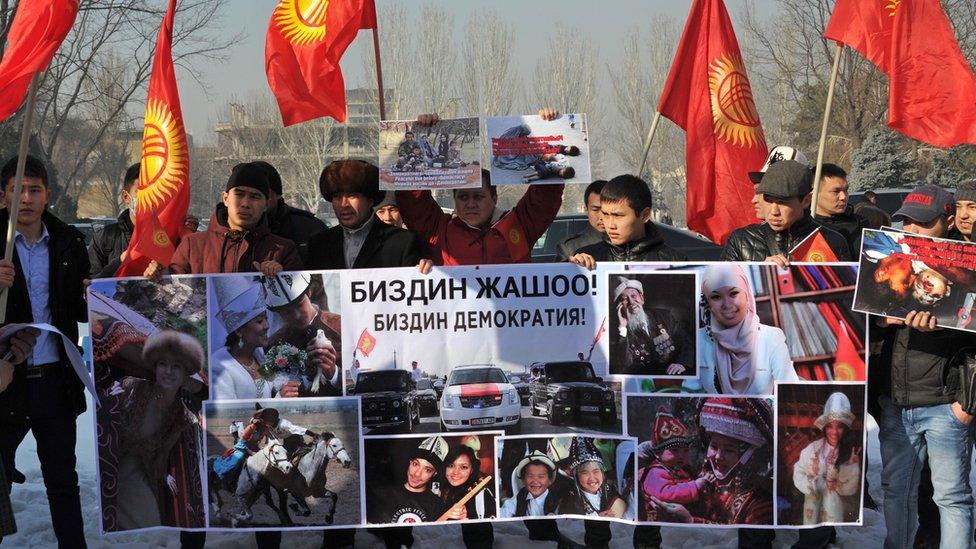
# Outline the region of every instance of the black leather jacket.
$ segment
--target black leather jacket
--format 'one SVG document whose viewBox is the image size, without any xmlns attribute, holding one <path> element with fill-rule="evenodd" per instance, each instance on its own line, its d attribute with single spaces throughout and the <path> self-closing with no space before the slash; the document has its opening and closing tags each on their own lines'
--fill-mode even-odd
<svg viewBox="0 0 976 549">
<path fill-rule="evenodd" d="M 688 259 L 683 253 L 668 246 L 661 235 L 652 222 L 648 222 L 645 226 L 645 236 L 642 240 L 628 243 L 618 246 L 613 244 L 606 240 L 579 249 L 575 253 L 585 253 L 590 255 L 598 262 L 610 261 L 615 262 L 660 261 L 684 261 Z"/>
<path fill-rule="evenodd" d="M 785 231 L 777 232 L 765 223 L 751 225 L 737 229 L 732 233 L 726 243 L 721 256 L 721 261 L 762 261 L 766 258 L 778 254 L 786 254 L 819 226 L 822 234 L 839 261 L 850 261 L 851 257 L 846 239 L 840 234 L 822 225 L 807 214 Z"/>
<path fill-rule="evenodd" d="M 303 262 L 308 260 L 308 243 L 311 236 L 329 228 L 325 223 L 314 216 L 311 212 L 293 207 L 285 203 L 283 198 L 279 200 L 274 212 L 267 215 L 268 228 L 271 233 L 277 236 L 293 241 Z"/>
</svg>

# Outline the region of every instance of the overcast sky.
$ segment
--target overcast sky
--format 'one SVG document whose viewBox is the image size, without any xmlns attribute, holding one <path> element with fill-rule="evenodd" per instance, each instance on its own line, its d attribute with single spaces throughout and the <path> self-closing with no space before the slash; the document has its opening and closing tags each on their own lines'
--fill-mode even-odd
<svg viewBox="0 0 976 549">
<path fill-rule="evenodd" d="M 562 0 L 557 2 L 538 0 L 454 0 L 376 0 L 379 11 L 395 2 L 409 2 L 419 10 L 426 3 L 446 8 L 454 14 L 456 31 L 460 33 L 470 14 L 489 5 L 501 16 L 514 24 L 518 38 L 517 50 L 523 52 L 520 69 L 525 75 L 531 70 L 545 45 L 547 28 L 557 22 L 587 30 L 598 46 L 603 61 L 607 62 L 619 54 L 621 37 L 626 31 L 644 21 L 663 16 L 672 17 L 683 26 L 692 0 Z M 203 67 L 205 88 L 184 73 L 178 73 L 183 111 L 188 129 L 197 140 L 208 141 L 212 138 L 211 130 L 217 119 L 218 109 L 231 100 L 245 101 L 258 94 L 268 92 L 263 59 L 265 36 L 270 15 L 277 2 L 273 0 L 228 0 L 223 27 L 228 34 L 243 33 L 243 38 L 229 50 L 227 63 Z M 371 32 L 363 31 L 347 52 L 343 63 L 347 86 L 375 85 L 372 74 L 366 76 L 362 74 L 360 59 L 362 48 L 372 48 Z M 736 15 L 745 5 L 747 0 L 725 0 L 734 22 Z M 761 8 L 773 9 L 775 0 L 752 0 Z"/>
</svg>

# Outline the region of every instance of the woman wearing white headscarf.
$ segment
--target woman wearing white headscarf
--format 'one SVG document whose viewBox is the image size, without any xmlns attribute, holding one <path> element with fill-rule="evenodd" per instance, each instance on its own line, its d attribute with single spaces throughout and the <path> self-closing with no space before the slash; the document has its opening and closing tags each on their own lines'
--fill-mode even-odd
<svg viewBox="0 0 976 549">
<path fill-rule="evenodd" d="M 748 395 L 757 394 L 768 395 L 773 393 L 775 381 L 798 381 L 798 377 L 791 360 L 784 332 L 778 328 L 761 324 L 756 312 L 755 296 L 747 275 L 738 264 L 716 264 L 708 266 L 703 275 L 701 308 L 705 326 L 699 329 L 697 334 L 699 355 L 698 378 L 686 381 L 683 386 L 689 390 L 710 393 Z"/>
<path fill-rule="evenodd" d="M 211 356 L 211 370 L 214 400 L 268 398 L 272 396 L 272 384 L 260 376 L 259 371 L 264 359 L 264 347 L 268 342 L 268 324 L 262 285 L 250 277 L 216 277 L 212 279 L 218 304 L 220 309 L 216 316 L 224 326 L 228 335 L 223 346 Z"/>
</svg>

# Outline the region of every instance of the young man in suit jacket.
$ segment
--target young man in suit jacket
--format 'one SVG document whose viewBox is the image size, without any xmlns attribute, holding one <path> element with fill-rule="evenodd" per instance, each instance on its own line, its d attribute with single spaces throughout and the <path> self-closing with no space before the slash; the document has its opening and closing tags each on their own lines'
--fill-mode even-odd
<svg viewBox="0 0 976 549">
<path fill-rule="evenodd" d="M 423 256 L 416 234 L 382 222 L 374 214 L 375 209 L 384 199 L 385 191 L 380 191 L 378 169 L 375 165 L 359 160 L 341 160 L 330 163 L 322 172 L 319 183 L 322 196 L 332 204 L 339 224 L 315 235 L 309 240 L 307 269 L 351 269 L 397 267 L 418 265 Z"/>
</svg>

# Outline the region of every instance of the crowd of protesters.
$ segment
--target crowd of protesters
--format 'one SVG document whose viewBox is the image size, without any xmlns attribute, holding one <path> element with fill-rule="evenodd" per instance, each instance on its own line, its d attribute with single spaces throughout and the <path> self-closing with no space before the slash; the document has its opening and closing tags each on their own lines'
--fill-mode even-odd
<svg viewBox="0 0 976 549">
<path fill-rule="evenodd" d="M 325 167 L 318 182 L 322 197 L 332 205 L 339 225 L 326 229 L 313 215 L 284 203 L 280 173 L 267 162 L 255 161 L 235 165 L 205 231 L 184 234 L 169 265 L 151 264 L 144 275 L 260 272 L 270 276 L 284 270 L 415 267 L 426 273 L 433 266 L 529 263 L 533 246 L 546 232 L 562 206 L 563 184 L 532 185 L 510 211 L 499 210 L 497 191 L 485 170 L 481 188 L 453 190 L 453 213 L 446 213 L 428 191 L 381 192 L 377 166 L 361 160 L 338 160 Z M 973 497 L 969 482 L 973 445 L 972 417 L 956 400 L 956 350 L 976 345 L 976 335 L 937 328 L 930 313 L 913 310 L 904 321 L 871 317 L 869 409 L 879 423 L 887 548 L 927 547 L 962 548 L 973 546 Z M 906 232 L 970 241 L 976 216 L 976 179 L 959 183 L 955 196 L 935 186 L 916 189 L 892 218 L 871 203 L 855 208 L 850 205 L 846 172 L 834 164 L 824 164 L 815 211 L 811 211 L 814 172 L 804 156 L 791 147 L 774 147 L 761 170 L 749 174 L 756 188 L 753 203 L 759 222 L 735 229 L 723 247 L 722 260 L 790 263 L 790 250 L 817 229 L 839 261 L 858 257 L 862 230 L 901 222 Z M 127 170 L 120 200 L 129 207 L 116 222 L 98 231 L 87 251 L 82 234 L 47 211 L 50 179 L 43 163 L 29 156 L 20 197 L 12 196 L 16 158 L 8 160 L 0 173 L 6 204 L 20 199 L 13 261 L 0 261 L 0 287 L 9 289 L 6 322 L 50 322 L 71 339 L 77 339 L 77 323 L 87 321 L 83 289 L 89 279 L 113 276 L 126 255 L 133 228 L 138 164 Z M 25 332 L 0 348 L 12 350 L 0 364 L 0 532 L 10 533 L 14 518 L 8 501 L 10 482 L 25 482 L 13 459 L 28 430 L 34 435 L 56 537 L 61 547 L 85 547 L 75 452 L 77 416 L 86 409 L 82 386 L 69 367 L 62 342 L 47 334 Z M 605 261 L 684 261 L 684 254 L 668 246 L 652 217 L 651 193 L 646 182 L 630 174 L 592 183 L 582 197 L 589 227 L 559 243 L 559 258 L 591 269 Z M 529 539 L 551 541 L 559 547 L 608 547 L 611 541 L 609 522 L 586 521 L 583 544 L 560 533 L 555 520 L 526 521 Z M 464 543 L 469 549 L 494 546 L 492 523 L 462 525 Z M 797 548 L 827 547 L 837 539 L 832 526 L 801 530 Z M 772 547 L 774 530 L 740 529 L 739 548 Z M 412 546 L 414 540 L 409 527 L 376 530 L 388 547 Z M 635 548 L 661 547 L 660 527 L 637 526 L 632 540 Z M 355 529 L 325 531 L 322 547 L 353 547 Z M 338 358 L 333 348 L 311 349 L 309 360 L 332 372 Z M 254 538 L 261 549 L 281 546 L 281 532 L 257 532 Z M 203 547 L 206 533 L 183 532 L 182 547 Z M 419 128 L 437 123 L 437 115 L 423 115 L 415 122 Z M 560 113 L 542 108 L 539 116 L 552 120 Z M 0 224 L 7 224 L 8 210 L 2 210 Z M 745 389 L 740 394 L 766 394 Z M 926 461 L 939 463 L 928 471 Z"/>
</svg>

